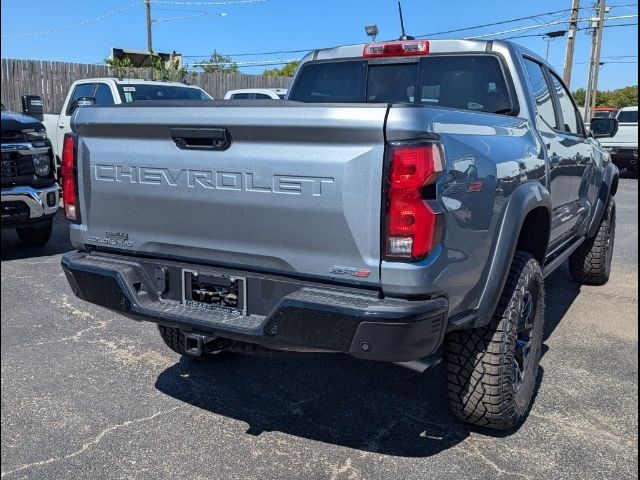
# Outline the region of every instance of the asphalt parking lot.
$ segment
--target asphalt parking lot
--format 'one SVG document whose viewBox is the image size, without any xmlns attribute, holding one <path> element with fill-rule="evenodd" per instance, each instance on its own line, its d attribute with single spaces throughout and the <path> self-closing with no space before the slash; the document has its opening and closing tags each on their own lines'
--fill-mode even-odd
<svg viewBox="0 0 640 480">
<path fill-rule="evenodd" d="M 453 419 L 447 411 L 442 367 L 422 376 L 394 365 L 362 362 L 339 356 L 319 355 L 277 356 L 232 356 L 211 362 L 179 357 L 164 346 L 153 324 L 136 323 L 75 299 L 59 267 L 60 257 L 69 247 L 64 219 L 58 216 L 52 241 L 44 249 L 24 248 L 12 231 L 2 232 L 1 294 L 2 478 L 91 478 L 338 479 L 637 478 L 638 466 L 638 180 L 622 179 L 618 196 L 618 223 L 613 275 L 606 287 L 581 287 L 570 281 L 566 266 L 547 280 L 547 325 L 540 387 L 529 419 L 519 430 L 505 436 L 471 428 Z"/>
</svg>

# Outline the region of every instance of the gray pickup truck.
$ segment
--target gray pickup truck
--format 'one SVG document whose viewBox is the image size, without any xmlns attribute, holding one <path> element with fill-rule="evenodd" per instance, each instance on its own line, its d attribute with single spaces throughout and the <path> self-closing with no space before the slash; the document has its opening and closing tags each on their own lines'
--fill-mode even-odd
<svg viewBox="0 0 640 480">
<path fill-rule="evenodd" d="M 66 136 L 63 155 L 64 200 L 74 251 L 63 256 L 62 265 L 74 295 L 128 317 L 157 323 L 164 342 L 178 353 L 191 355 L 278 350 L 347 353 L 356 358 L 392 362 L 421 371 L 445 359 L 452 411 L 467 422 L 499 429 L 513 428 L 527 416 L 535 386 L 544 328 L 544 278 L 569 258 L 571 275 L 580 283 L 604 284 L 609 278 L 614 237 L 617 170 L 595 137 L 615 134 L 616 119 L 599 119 L 587 134 L 573 100 L 557 74 L 535 54 L 509 42 L 408 40 L 315 50 L 303 59 L 285 100 L 148 103 L 78 109 L 72 119 L 73 133 Z"/>
</svg>

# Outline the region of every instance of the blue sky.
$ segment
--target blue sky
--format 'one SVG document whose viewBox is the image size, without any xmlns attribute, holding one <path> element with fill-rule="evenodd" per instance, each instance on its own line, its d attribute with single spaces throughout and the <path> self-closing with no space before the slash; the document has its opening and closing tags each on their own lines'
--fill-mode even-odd
<svg viewBox="0 0 640 480">
<path fill-rule="evenodd" d="M 376 22 L 380 32 L 378 40 L 398 38 L 399 32 L 396 0 L 270 0 L 262 2 L 224 5 L 193 5 L 203 0 L 152 2 L 152 18 L 159 20 L 210 13 L 189 19 L 153 23 L 154 50 L 160 52 L 177 51 L 188 57 L 186 61 L 195 62 L 204 58 L 215 49 L 224 54 L 262 53 L 254 56 L 234 56 L 236 62 L 296 59 L 303 53 L 283 53 L 287 50 L 302 50 L 368 41 L 363 26 Z M 146 50 L 145 10 L 141 0 L 57 0 L 2 0 L 1 5 L 1 57 L 9 58 L 68 61 L 82 63 L 102 63 L 112 47 Z M 403 0 L 405 23 L 409 35 L 420 35 L 526 17 L 520 21 L 444 35 L 433 35 L 432 38 L 459 38 L 527 27 L 568 18 L 569 11 L 539 16 L 538 14 L 571 8 L 571 0 L 515 1 L 511 0 L 471 1 Z M 638 83 L 638 18 L 608 20 L 603 39 L 603 66 L 600 77 L 600 89 L 610 89 Z M 572 90 L 586 84 L 591 37 L 584 31 L 578 33 L 572 84 Z M 517 35 L 528 35 L 514 40 L 545 56 L 546 44 L 542 37 L 533 35 L 566 28 L 561 24 L 490 37 L 501 38 Z M 637 15 L 637 4 L 627 0 L 609 0 L 608 4 L 615 5 L 607 16 Z M 561 38 L 550 43 L 549 61 L 562 70 L 566 40 Z M 580 17 L 586 18 L 593 15 L 591 0 L 583 0 Z M 241 67 L 245 73 L 259 73 L 271 66 Z M 126 10 L 95 21 L 86 21 L 129 6 Z M 19 34 L 48 31 L 48 33 L 26 36 Z M 65 27 L 83 22 L 87 24 L 60 30 Z M 636 23 L 632 26 L 612 27 L 625 23 Z"/>
</svg>

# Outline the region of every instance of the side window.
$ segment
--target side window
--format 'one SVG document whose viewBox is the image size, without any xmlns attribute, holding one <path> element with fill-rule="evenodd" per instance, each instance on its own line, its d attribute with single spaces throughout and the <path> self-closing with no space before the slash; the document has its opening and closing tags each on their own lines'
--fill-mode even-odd
<svg viewBox="0 0 640 480">
<path fill-rule="evenodd" d="M 101 83 L 102 84 L 98 84 L 95 94 L 96 105 L 113 105 L 115 102 L 109 86 Z"/>
<path fill-rule="evenodd" d="M 257 99 L 272 99 L 272 97 L 266 94 L 260 93 L 256 93 L 254 98 Z"/>
<path fill-rule="evenodd" d="M 250 94 L 248 93 L 236 93 L 238 94 L 233 94 L 231 97 L 231 99 L 248 99 L 250 98 Z"/>
<path fill-rule="evenodd" d="M 93 97 L 96 86 L 96 83 L 90 83 L 86 84 L 81 84 L 76 86 L 73 91 L 71 99 L 67 108 L 66 115 L 70 115 L 73 111 L 75 104 L 80 97 Z"/>
<path fill-rule="evenodd" d="M 557 124 L 552 95 L 547 82 L 541 65 L 527 58 L 524 58 L 524 64 L 527 75 L 530 81 L 531 93 L 535 97 L 538 114 L 544 122 L 553 129 L 557 129 Z"/>
<path fill-rule="evenodd" d="M 564 123 L 563 128 L 559 129 L 569 133 L 583 135 L 582 126 L 581 122 L 579 122 L 578 117 L 579 113 L 574 104 L 569 93 L 555 74 L 551 72 L 552 83 L 558 97 Z"/>
</svg>

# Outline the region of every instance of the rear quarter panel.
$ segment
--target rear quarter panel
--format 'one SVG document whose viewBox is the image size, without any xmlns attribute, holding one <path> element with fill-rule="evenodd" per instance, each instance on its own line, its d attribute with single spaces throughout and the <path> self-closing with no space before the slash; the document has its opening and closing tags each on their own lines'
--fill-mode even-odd
<svg viewBox="0 0 640 480">
<path fill-rule="evenodd" d="M 544 189 L 546 181 L 546 164 L 543 146 L 527 120 L 522 118 L 430 107 L 416 108 L 392 107 L 387 120 L 387 141 L 400 141 L 432 135 L 440 141 L 444 149 L 447 173 L 437 183 L 437 197 L 444 214 L 443 240 L 438 250 L 417 265 L 382 261 L 381 280 L 385 293 L 422 295 L 428 292 L 445 292 L 449 297 L 451 315 L 474 308 L 484 286 L 489 264 L 500 233 L 499 229 L 510 194 L 519 185 L 525 182 L 536 182 Z M 472 191 L 471 184 L 480 185 L 480 191 Z"/>
</svg>

